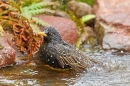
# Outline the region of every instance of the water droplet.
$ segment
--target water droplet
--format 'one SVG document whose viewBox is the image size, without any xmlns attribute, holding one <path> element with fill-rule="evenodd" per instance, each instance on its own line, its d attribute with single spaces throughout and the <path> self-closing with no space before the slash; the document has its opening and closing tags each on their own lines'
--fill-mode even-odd
<svg viewBox="0 0 130 86">
<path fill-rule="evenodd" d="M 121 53 L 124 53 L 122 50 Z"/>
<path fill-rule="evenodd" d="M 51 62 L 54 63 L 54 61 Z"/>
</svg>

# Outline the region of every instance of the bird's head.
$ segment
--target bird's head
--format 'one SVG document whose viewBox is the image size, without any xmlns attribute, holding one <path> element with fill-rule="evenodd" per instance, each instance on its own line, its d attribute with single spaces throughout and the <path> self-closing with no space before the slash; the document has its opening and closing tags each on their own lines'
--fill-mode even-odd
<svg viewBox="0 0 130 86">
<path fill-rule="evenodd" d="M 44 36 L 44 40 L 45 42 L 54 41 L 58 41 L 62 40 L 62 39 L 59 33 L 55 28 L 51 27 L 46 27 L 46 29 L 45 27 L 43 31 L 46 35 Z"/>
</svg>

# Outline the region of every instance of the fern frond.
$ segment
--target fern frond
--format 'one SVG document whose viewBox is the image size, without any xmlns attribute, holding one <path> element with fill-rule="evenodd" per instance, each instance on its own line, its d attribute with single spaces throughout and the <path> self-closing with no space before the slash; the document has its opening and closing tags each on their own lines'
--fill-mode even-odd
<svg viewBox="0 0 130 86">
<path fill-rule="evenodd" d="M 29 19 L 34 15 L 36 15 L 47 11 L 48 12 L 52 12 L 52 10 L 44 8 L 46 6 L 50 5 L 50 3 L 42 2 L 38 2 L 40 3 L 34 3 L 29 6 L 22 7 L 21 10 L 22 14 L 27 18 Z"/>
<path fill-rule="evenodd" d="M 29 6 L 22 7 L 22 10 L 29 10 L 27 11 L 32 10 L 36 10 L 44 7 L 47 6 L 51 5 L 51 3 L 41 2 L 37 3 L 34 3 Z"/>
<path fill-rule="evenodd" d="M 28 20 L 24 15 L 17 12 L 11 12 L 11 14 L 12 14 L 17 18 L 23 20 Z"/>
<path fill-rule="evenodd" d="M 5 7 L 9 10 L 16 11 L 18 10 L 14 7 L 10 5 L 2 3 L 0 6 L 1 9 L 1 7 Z"/>
<path fill-rule="evenodd" d="M 41 0 L 16 0 L 20 3 L 21 3 L 22 8 L 23 7 L 28 6 L 35 2 L 36 3 L 43 1 Z"/>
<path fill-rule="evenodd" d="M 15 9 L 20 10 L 20 6 L 18 2 L 17 4 L 14 0 L 10 0 L 10 6 L 14 7 Z"/>
<path fill-rule="evenodd" d="M 44 2 L 34 3 L 31 5 L 27 7 L 28 10 L 36 10 L 36 9 L 42 8 L 42 7 L 47 6 L 48 4 Z M 26 8 L 26 7 L 25 8 Z"/>
<path fill-rule="evenodd" d="M 51 26 L 45 22 L 44 21 L 39 19 L 40 18 L 32 17 L 32 20 L 34 20 L 36 24 L 44 26 Z"/>
<path fill-rule="evenodd" d="M 47 8 L 45 8 L 41 9 L 33 10 L 29 11 L 29 15 L 32 16 L 46 12 L 53 13 L 54 13 L 54 11 Z"/>
</svg>

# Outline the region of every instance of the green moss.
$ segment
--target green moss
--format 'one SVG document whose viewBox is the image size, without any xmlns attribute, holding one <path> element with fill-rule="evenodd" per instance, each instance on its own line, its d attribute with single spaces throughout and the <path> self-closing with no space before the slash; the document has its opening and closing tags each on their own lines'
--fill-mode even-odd
<svg viewBox="0 0 130 86">
<path fill-rule="evenodd" d="M 84 32 L 83 25 L 80 20 L 81 19 L 79 19 L 75 16 L 74 12 L 73 12 L 70 10 L 68 10 L 68 12 L 72 20 L 76 23 L 78 30 L 78 35 L 79 35 L 78 39 L 76 43 L 76 47 L 79 48 L 80 46 L 80 42 L 81 34 Z"/>
</svg>

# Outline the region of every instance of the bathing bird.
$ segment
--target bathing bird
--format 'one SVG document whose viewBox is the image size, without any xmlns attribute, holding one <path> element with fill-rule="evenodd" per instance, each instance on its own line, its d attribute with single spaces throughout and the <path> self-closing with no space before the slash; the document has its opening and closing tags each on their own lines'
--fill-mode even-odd
<svg viewBox="0 0 130 86">
<path fill-rule="evenodd" d="M 91 67 L 96 63 L 98 63 L 95 60 L 86 56 L 78 49 L 68 43 L 64 41 L 58 31 L 54 28 L 50 26 L 49 27 L 45 27 L 44 29 L 44 33 L 47 34 L 43 37 L 44 39 L 44 40 L 39 49 L 37 53 L 38 53 L 39 56 L 42 60 L 44 62 L 50 66 L 56 68 L 60 68 L 64 69 L 68 68 L 69 69 L 73 69 L 77 71 L 81 71 L 85 70 L 90 67 Z"/>
</svg>

